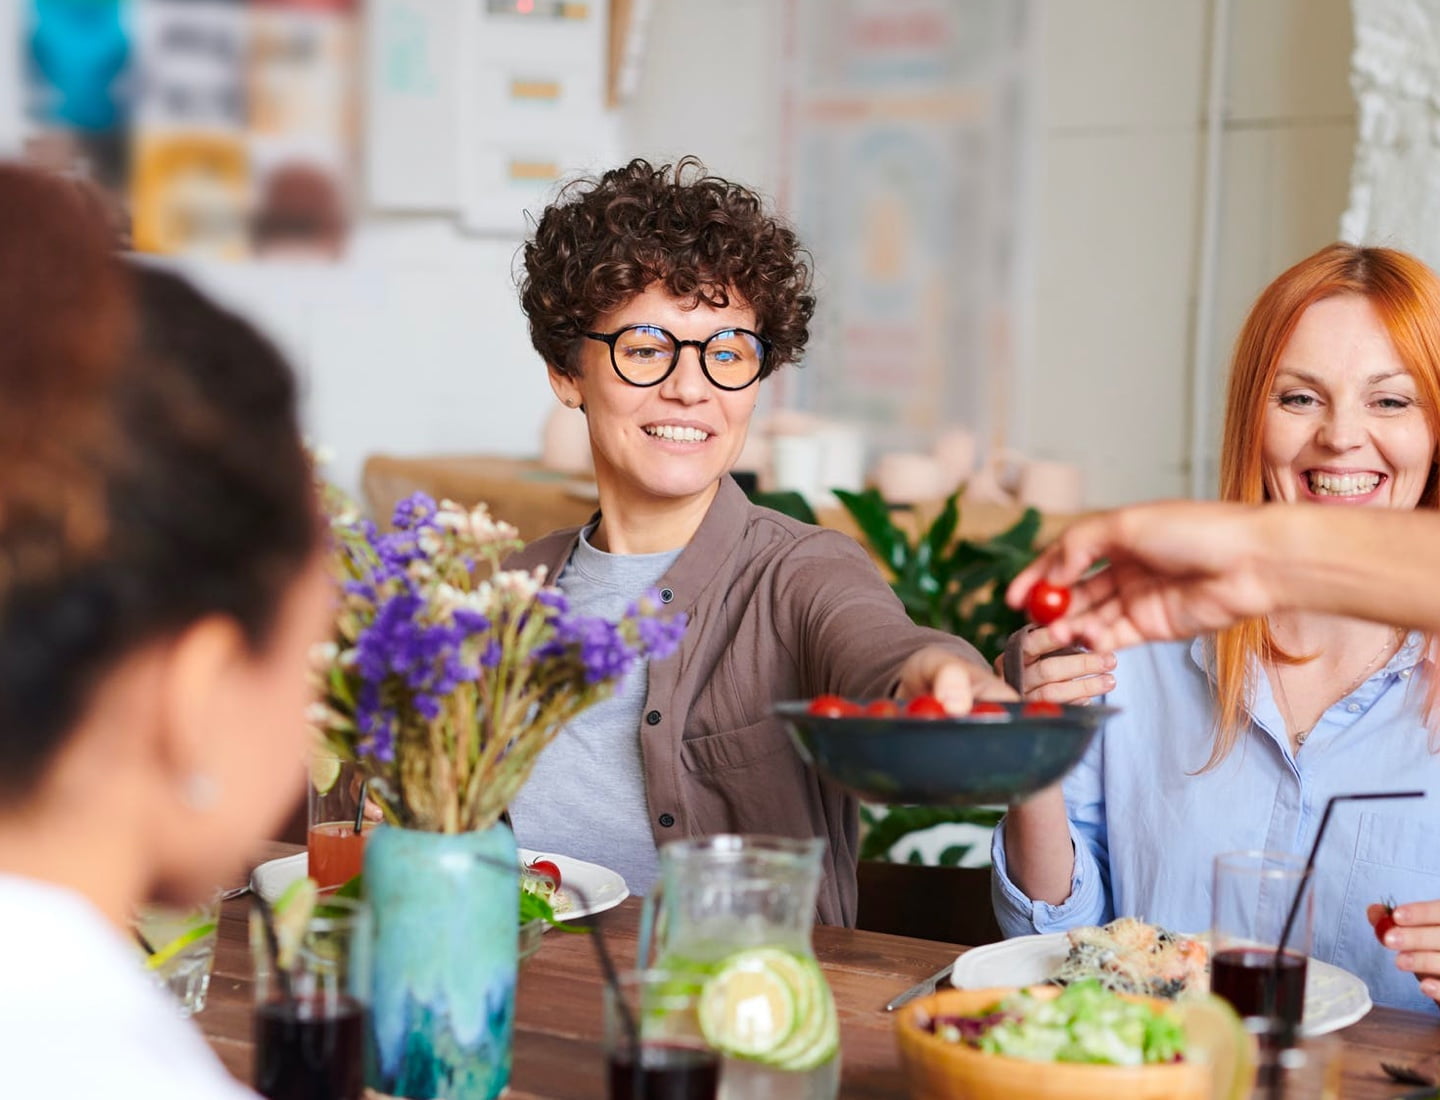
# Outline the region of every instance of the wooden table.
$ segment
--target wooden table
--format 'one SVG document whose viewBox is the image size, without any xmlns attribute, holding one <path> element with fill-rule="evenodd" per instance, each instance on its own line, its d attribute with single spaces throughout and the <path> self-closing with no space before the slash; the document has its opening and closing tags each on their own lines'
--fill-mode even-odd
<svg viewBox="0 0 1440 1100">
<path fill-rule="evenodd" d="M 601 973 L 588 937 L 551 933 L 520 972 L 511 1099 L 604 1097 L 600 1035 Z M 960 948 L 937 942 L 824 926 L 815 929 L 814 946 L 836 999 L 842 1035 L 842 1098 L 899 1098 L 905 1095 L 889 1014 L 881 1008 L 893 995 L 953 960 Z M 253 992 L 246 934 L 248 900 L 242 897 L 224 905 L 208 1006 L 196 1019 L 232 1073 L 249 1083 L 252 1060 L 250 1015 Z M 1365 1100 L 1397 1097 L 1406 1090 L 1387 1080 L 1377 1067 L 1380 1060 L 1413 1064 L 1440 1050 L 1440 1019 L 1395 1009 L 1376 1008 L 1363 1020 L 1340 1033 L 1344 1044 L 1344 1097 Z M 603 928 L 618 966 L 634 959 L 640 903 L 632 898 L 607 914 Z M 294 845 L 271 844 L 266 859 L 299 851 Z"/>
</svg>

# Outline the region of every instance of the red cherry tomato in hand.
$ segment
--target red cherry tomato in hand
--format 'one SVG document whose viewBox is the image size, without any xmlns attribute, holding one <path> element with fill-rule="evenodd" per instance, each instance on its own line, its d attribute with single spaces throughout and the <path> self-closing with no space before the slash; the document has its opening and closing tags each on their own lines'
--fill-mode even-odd
<svg viewBox="0 0 1440 1100">
<path fill-rule="evenodd" d="M 527 869 L 533 873 L 550 879 L 557 890 L 561 884 L 561 874 L 558 865 L 551 860 L 543 859 L 537 859 L 527 865 Z"/>
<path fill-rule="evenodd" d="M 906 702 L 904 708 L 905 716 L 920 718 L 942 718 L 947 717 L 948 713 L 942 703 L 932 695 L 920 695 Z"/>
<path fill-rule="evenodd" d="M 1001 703 L 990 701 L 978 701 L 971 707 L 970 715 L 1003 715 L 1008 713 L 1005 707 Z"/>
<path fill-rule="evenodd" d="M 810 715 L 819 717 L 834 718 L 852 717 L 861 714 L 861 709 L 856 703 L 836 695 L 821 695 L 812 700 L 809 704 L 807 710 Z"/>
<path fill-rule="evenodd" d="M 1026 600 L 1026 610 L 1029 618 L 1035 623 L 1042 626 L 1048 625 L 1063 616 L 1070 604 L 1071 596 L 1069 588 L 1041 580 L 1033 586 Z"/>
<path fill-rule="evenodd" d="M 899 714 L 899 705 L 892 699 L 877 699 L 866 704 L 863 711 L 864 715 L 874 717 L 893 717 Z"/>
<path fill-rule="evenodd" d="M 1064 714 L 1062 707 L 1055 702 L 1041 700 L 1027 703 L 1022 707 L 1022 715 L 1030 717 L 1060 717 Z"/>
<path fill-rule="evenodd" d="M 1384 945 L 1386 934 L 1393 928 L 1397 926 L 1393 916 L 1393 903 L 1387 900 L 1384 904 L 1384 913 L 1374 926 L 1374 933 L 1379 942 Z"/>
</svg>

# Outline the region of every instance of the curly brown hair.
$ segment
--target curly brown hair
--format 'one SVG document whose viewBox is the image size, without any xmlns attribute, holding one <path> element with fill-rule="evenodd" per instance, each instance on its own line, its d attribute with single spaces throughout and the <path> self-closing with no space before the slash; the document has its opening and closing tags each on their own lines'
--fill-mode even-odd
<svg viewBox="0 0 1440 1100">
<path fill-rule="evenodd" d="M 696 306 L 702 301 L 717 309 L 729 306 L 732 295 L 755 310 L 757 331 L 772 344 L 762 377 L 799 358 L 809 337 L 808 325 L 815 308 L 809 256 L 788 224 L 765 210 L 761 196 L 743 186 L 708 174 L 698 158 L 686 156 L 673 165 L 654 166 L 640 158 L 595 178 L 573 180 L 544 212 L 524 252 L 525 275 L 520 286 L 522 306 L 528 318 L 533 346 L 552 369 L 578 377 L 578 347 L 598 316 L 616 309 L 654 283 Z"/>
</svg>

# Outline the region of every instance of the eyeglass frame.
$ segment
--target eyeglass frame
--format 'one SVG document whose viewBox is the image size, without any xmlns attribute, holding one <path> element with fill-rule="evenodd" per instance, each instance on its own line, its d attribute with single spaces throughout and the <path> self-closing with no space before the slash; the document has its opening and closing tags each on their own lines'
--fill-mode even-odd
<svg viewBox="0 0 1440 1100">
<path fill-rule="evenodd" d="M 606 344 L 609 348 L 611 365 L 617 376 L 627 384 L 639 388 L 650 388 L 661 384 L 673 374 L 679 363 L 681 353 L 687 345 L 696 349 L 701 369 L 706 379 L 717 388 L 729 392 L 740 392 L 759 381 L 764 376 L 773 345 L 771 341 L 752 330 L 737 326 L 728 326 L 717 330 L 704 340 L 682 340 L 661 325 L 640 322 L 623 326 L 612 333 L 584 332 L 585 337 Z M 666 337 L 675 345 L 671 363 L 660 377 L 651 382 L 641 383 L 634 382 L 621 371 L 616 360 L 615 345 L 621 335 L 633 329 L 654 329 Z M 753 378 L 739 386 L 727 386 L 717 381 L 710 373 L 706 362 L 705 347 L 718 336 L 728 333 L 743 333 L 754 338 L 760 344 L 762 351 L 759 368 Z"/>
</svg>

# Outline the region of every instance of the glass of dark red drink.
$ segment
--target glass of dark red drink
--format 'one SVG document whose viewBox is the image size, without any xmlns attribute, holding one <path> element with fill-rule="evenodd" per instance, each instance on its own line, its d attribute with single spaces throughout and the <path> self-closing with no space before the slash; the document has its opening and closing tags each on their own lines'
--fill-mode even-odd
<svg viewBox="0 0 1440 1100">
<path fill-rule="evenodd" d="M 1267 1017 L 1284 1023 L 1292 1033 L 1302 1021 L 1307 964 L 1313 928 L 1313 898 L 1303 856 L 1269 850 L 1221 853 L 1215 860 L 1211 936 L 1211 990 L 1229 1001 L 1242 1017 Z"/>
<path fill-rule="evenodd" d="M 616 987 L 605 989 L 604 1035 L 609 1097 L 613 1100 L 716 1100 L 720 1073 L 720 1057 L 701 1037 L 698 1019 L 699 985 L 693 973 L 652 969 L 620 973 Z"/>
<path fill-rule="evenodd" d="M 370 942 L 369 913 L 363 901 L 322 894 L 309 920 L 297 920 L 294 914 L 276 913 L 273 940 L 266 933 L 258 913 L 251 917 L 251 944 L 255 967 L 255 1089 L 269 1100 L 361 1100 L 364 1089 Z"/>
</svg>

